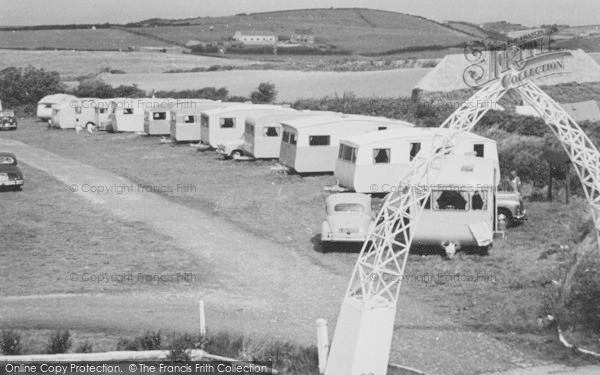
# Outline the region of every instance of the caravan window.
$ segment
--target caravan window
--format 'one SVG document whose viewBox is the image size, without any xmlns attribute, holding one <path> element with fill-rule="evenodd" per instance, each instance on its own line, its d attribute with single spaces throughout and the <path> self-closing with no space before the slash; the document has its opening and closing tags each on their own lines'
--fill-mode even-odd
<svg viewBox="0 0 600 375">
<path fill-rule="evenodd" d="M 153 120 L 165 120 L 166 118 L 166 112 L 154 112 L 153 115 Z"/>
<path fill-rule="evenodd" d="M 421 144 L 420 142 L 416 142 L 414 143 L 410 143 L 410 151 L 409 160 L 411 161 L 414 159 L 421 149 Z"/>
<path fill-rule="evenodd" d="M 390 149 L 374 149 L 373 152 L 373 162 L 374 164 L 385 163 L 390 163 Z"/>
<path fill-rule="evenodd" d="M 276 127 L 267 127 L 263 129 L 264 136 L 267 137 L 278 137 L 279 135 L 279 129 Z"/>
<path fill-rule="evenodd" d="M 484 157 L 484 144 L 474 144 L 474 148 L 473 148 L 475 152 L 477 157 Z"/>
<path fill-rule="evenodd" d="M 289 143 L 290 133 L 286 131 L 284 131 L 282 137 L 282 141 L 286 143 Z"/>
<path fill-rule="evenodd" d="M 385 130 L 387 130 L 387 126 L 379 126 L 378 129 L 378 131 Z"/>
<path fill-rule="evenodd" d="M 123 114 L 125 115 L 129 115 L 133 114 L 133 108 L 123 108 Z"/>
<path fill-rule="evenodd" d="M 221 118 L 220 120 L 220 124 L 221 128 L 234 128 L 235 126 L 235 118 Z"/>
<path fill-rule="evenodd" d="M 330 145 L 330 136 L 326 135 L 317 135 L 313 136 L 309 136 L 309 145 L 312 146 L 326 146 Z"/>
<path fill-rule="evenodd" d="M 297 134 L 294 133 L 290 133 L 290 144 L 295 145 L 297 144 Z"/>
<path fill-rule="evenodd" d="M 475 191 L 471 199 L 471 206 L 473 210 L 486 210 L 487 208 L 487 197 L 485 193 L 483 192 Z"/>
<path fill-rule="evenodd" d="M 457 210 L 464 211 L 469 210 L 469 195 L 467 192 L 463 192 L 455 190 L 443 190 L 441 191 L 435 191 L 432 193 L 433 197 L 434 207 L 435 210 Z"/>
<path fill-rule="evenodd" d="M 352 163 L 355 163 L 356 159 L 356 153 L 357 149 L 353 147 L 344 144 L 340 144 L 339 152 L 338 154 L 338 158 Z"/>
<path fill-rule="evenodd" d="M 108 109 L 106 108 L 99 108 L 99 113 L 104 114 L 102 113 L 106 113 Z"/>
<path fill-rule="evenodd" d="M 191 115 L 185 115 L 184 118 L 184 123 L 193 123 L 197 122 L 195 120 L 195 116 Z"/>
</svg>

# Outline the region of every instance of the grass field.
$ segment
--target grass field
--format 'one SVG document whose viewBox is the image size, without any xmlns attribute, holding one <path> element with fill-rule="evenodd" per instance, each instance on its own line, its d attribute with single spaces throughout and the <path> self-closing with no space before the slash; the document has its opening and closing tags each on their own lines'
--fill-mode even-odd
<svg viewBox="0 0 600 375">
<path fill-rule="evenodd" d="M 100 133 L 93 137 L 77 137 L 73 131 L 45 130 L 43 124 L 24 119 L 18 131 L 3 135 L 118 174 L 135 182 L 153 185 L 169 184 L 183 177 L 197 186 L 197 194 L 164 194 L 168 199 L 227 218 L 240 227 L 306 254 L 331 267 L 334 273 L 342 264 L 344 269 L 355 263 L 357 249 L 321 254 L 318 240 L 326 194 L 322 187 L 335 184 L 332 175 L 305 177 L 284 174 L 270 170 L 271 161 L 248 163 L 223 160 L 213 152 L 199 152 L 187 145 L 161 144 L 157 138 L 122 134 Z M 561 264 L 570 255 L 557 250 L 560 245 L 566 244 L 574 248 L 586 215 L 585 204 L 578 200 L 568 207 L 562 203 L 526 203 L 531 219 L 523 225 L 509 231 L 508 239 L 496 241 L 488 256 L 464 252 L 449 262 L 433 250 L 410 255 L 405 274 L 415 277 L 429 275 L 436 277 L 404 282 L 402 293 L 426 301 L 435 308 L 436 313 L 449 316 L 471 330 L 490 334 L 511 345 L 516 345 L 539 358 L 550 359 L 563 352 L 548 338 L 550 333 L 537 324 L 537 318 L 542 312 L 546 297 L 554 288 L 552 280 L 561 280 Z M 23 201 L 23 208 L 16 212 L 21 227 L 26 227 L 10 240 L 13 245 L 25 242 L 35 255 L 45 246 L 37 242 L 54 243 L 54 251 L 61 251 L 66 257 L 35 257 L 32 267 L 41 266 L 41 258 L 46 260 L 48 269 L 59 269 L 65 263 L 76 267 L 79 246 L 103 249 L 105 242 L 86 238 L 60 238 L 61 226 L 69 227 L 83 220 L 97 222 L 98 231 L 104 230 L 110 221 L 69 195 L 65 188 L 30 169 L 25 170 L 30 186 L 14 196 Z M 132 246 L 132 251 L 154 254 L 153 263 L 164 262 L 163 267 L 172 264 L 158 251 L 169 239 L 155 238 L 143 228 L 129 227 L 124 223 L 113 223 L 107 246 L 128 244 L 143 233 L 144 245 L 155 251 Z M 32 200 L 36 206 L 42 204 L 36 193 L 43 185 L 36 186 L 35 179 L 49 180 L 50 185 L 43 186 L 51 198 L 43 209 L 48 211 L 33 214 L 26 210 Z M 51 286 L 39 286 L 40 292 L 72 290 L 72 284 L 57 281 Z M 115 270 L 127 269 L 132 260 L 126 257 L 114 264 Z M 41 237 L 41 225 L 60 226 L 45 237 Z M 38 222 L 45 215 L 59 219 L 51 224 Z M 31 276 L 20 281 L 24 283 L 40 283 Z M 7 267 L 2 274 L 15 275 L 14 267 Z M 473 277 L 476 281 L 459 281 L 456 276 Z M 66 218 L 67 212 L 74 209 L 80 215 Z M 10 264 L 17 264 L 19 258 L 14 255 Z M 94 255 L 93 259 L 101 261 L 103 257 Z"/>
<path fill-rule="evenodd" d="M 106 293 L 136 290 L 150 290 L 194 287 L 194 283 L 186 284 L 133 282 L 94 282 L 91 275 L 105 274 L 109 275 L 138 274 L 167 274 L 189 272 L 209 276 L 209 270 L 172 243 L 170 238 L 158 234 L 141 224 L 122 221 L 112 217 L 83 198 L 69 191 L 68 187 L 38 170 L 22 165 L 26 182 L 21 192 L 5 191 L 0 192 L 0 199 L 3 203 L 0 224 L 3 234 L 0 249 L 0 296 L 100 292 Z M 205 279 L 197 278 L 195 282 L 200 283 Z"/>
<path fill-rule="evenodd" d="M 0 32 L 0 48 L 21 48 L 30 49 L 49 48 L 66 49 L 89 50 L 117 50 L 122 49 L 126 50 L 131 46 L 138 47 L 142 46 L 153 47 L 170 47 L 165 43 L 148 37 L 135 35 L 114 29 L 67 29 L 65 30 L 32 30 L 4 31 Z"/>
<path fill-rule="evenodd" d="M 12 66 L 25 67 L 31 64 L 36 67 L 59 72 L 62 78 L 67 80 L 76 77 L 98 74 L 101 70 L 107 67 L 123 71 L 127 73 L 136 73 L 143 72 L 153 74 L 162 73 L 168 70 L 179 69 L 190 69 L 198 67 L 208 67 L 214 65 L 229 65 L 242 66 L 256 63 L 255 61 L 238 59 L 229 59 L 183 54 L 152 52 L 124 52 L 96 51 L 92 52 L 82 51 L 38 51 L 0 50 L 0 70 Z"/>
<path fill-rule="evenodd" d="M 191 39 L 207 41 L 226 41 L 238 30 L 252 30 L 269 31 L 278 35 L 290 35 L 297 28 L 312 28 L 317 43 L 334 45 L 341 49 L 349 50 L 356 54 L 379 52 L 414 46 L 455 45 L 471 40 L 473 36 L 423 18 L 399 13 L 366 9 L 307 9 L 253 14 L 244 16 L 215 17 L 186 20 L 192 26 L 175 26 L 138 28 L 136 31 L 183 43 Z"/>
<path fill-rule="evenodd" d="M 413 88 L 420 79 L 428 72 L 431 68 L 416 68 L 379 71 L 351 72 L 313 72 L 274 70 L 248 70 L 169 74 L 104 74 L 100 77 L 106 82 L 114 86 L 136 84 L 141 88 L 147 91 L 156 90 L 175 90 L 196 89 L 204 87 L 226 87 L 231 95 L 238 95 L 247 96 L 263 82 L 270 82 L 274 83 L 278 92 L 277 101 L 292 102 L 301 98 L 309 98 L 340 95 L 351 92 L 361 97 L 410 97 Z"/>
</svg>

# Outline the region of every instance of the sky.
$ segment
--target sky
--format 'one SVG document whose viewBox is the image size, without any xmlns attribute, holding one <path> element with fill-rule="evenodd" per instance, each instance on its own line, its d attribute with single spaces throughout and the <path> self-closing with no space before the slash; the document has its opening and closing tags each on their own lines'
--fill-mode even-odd
<svg viewBox="0 0 600 375">
<path fill-rule="evenodd" d="M 302 0 L 298 1 L 284 0 L 0 0 L 0 26 L 11 26 L 82 23 L 86 24 L 101 23 L 127 23 L 153 18 L 165 18 L 174 19 L 213 16 L 225 16 L 240 13 L 247 13 L 304 8 L 352 8 L 357 7 L 387 10 L 421 16 L 441 22 L 449 20 L 479 23 L 504 20 L 529 26 L 538 26 L 542 24 L 567 24 L 572 26 L 581 25 L 600 24 L 600 0 Z"/>
</svg>

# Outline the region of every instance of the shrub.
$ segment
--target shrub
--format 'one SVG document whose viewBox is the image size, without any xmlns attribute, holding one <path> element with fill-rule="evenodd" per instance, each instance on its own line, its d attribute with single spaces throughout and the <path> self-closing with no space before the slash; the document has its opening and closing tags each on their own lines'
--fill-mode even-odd
<svg viewBox="0 0 600 375">
<path fill-rule="evenodd" d="M 137 337 L 133 339 L 126 339 L 120 338 L 117 344 L 116 351 L 139 351 L 154 350 L 158 350 L 162 348 L 162 337 L 160 331 L 156 332 L 152 331 L 148 331 L 143 335 Z"/>
<path fill-rule="evenodd" d="M 83 342 L 79 344 L 79 345 L 75 350 L 76 353 L 92 353 L 93 351 L 93 345 L 87 340 Z"/>
<path fill-rule="evenodd" d="M 60 77 L 59 73 L 52 71 L 47 71 L 29 66 L 25 68 L 10 67 L 0 70 L 0 98 L 5 108 L 15 107 L 20 105 L 35 104 L 46 95 L 58 93 L 65 91 L 65 87 L 60 81 Z"/>
<path fill-rule="evenodd" d="M 19 332 L 14 330 L 2 330 L 0 338 L 0 352 L 5 355 L 17 355 L 21 354 L 21 336 Z"/>
<path fill-rule="evenodd" d="M 202 349 L 204 346 L 204 338 L 199 335 L 194 335 L 186 333 L 187 334 L 179 335 L 175 336 L 168 345 L 168 349 L 171 351 L 169 356 L 171 361 L 189 361 L 190 359 L 185 351 L 189 349 Z"/>
<path fill-rule="evenodd" d="M 115 88 L 112 86 L 100 80 L 83 80 L 71 93 L 78 97 L 110 98 L 125 97 L 143 97 L 147 94 L 135 84 L 131 86 L 122 85 Z"/>
<path fill-rule="evenodd" d="M 206 341 L 205 350 L 210 353 L 232 358 L 238 358 L 242 352 L 243 353 L 246 346 L 246 343 L 243 337 L 235 337 L 228 333 L 221 332 L 213 336 L 208 337 Z"/>
<path fill-rule="evenodd" d="M 47 346 L 47 354 L 56 354 L 65 353 L 69 350 L 72 345 L 72 341 L 70 333 L 67 329 L 64 331 L 57 331 L 52 334 L 49 339 Z"/>
<path fill-rule="evenodd" d="M 269 82 L 265 83 L 260 83 L 259 87 L 254 91 L 250 94 L 250 98 L 253 103 L 272 103 L 275 99 L 277 95 L 277 91 L 274 84 Z"/>
<path fill-rule="evenodd" d="M 199 89 L 193 90 L 171 91 L 158 91 L 154 92 L 154 96 L 160 98 L 172 98 L 179 99 L 177 98 L 199 99 L 226 100 L 228 95 L 228 90 L 223 87 L 219 88 L 211 87 L 206 87 Z"/>
</svg>

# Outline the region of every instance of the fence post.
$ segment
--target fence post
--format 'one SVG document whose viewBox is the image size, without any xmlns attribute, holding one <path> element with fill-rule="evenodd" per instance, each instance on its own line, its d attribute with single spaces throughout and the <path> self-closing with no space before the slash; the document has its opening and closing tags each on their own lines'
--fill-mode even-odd
<svg viewBox="0 0 600 375">
<path fill-rule="evenodd" d="M 317 328 L 318 350 L 318 362 L 319 370 L 320 374 L 324 374 L 327 361 L 329 346 L 328 329 L 326 320 L 321 318 L 316 320 Z"/>
<path fill-rule="evenodd" d="M 200 333 L 203 339 L 206 335 L 206 327 L 205 314 L 204 303 L 201 299 L 199 302 L 199 309 L 200 329 Z"/>
</svg>

